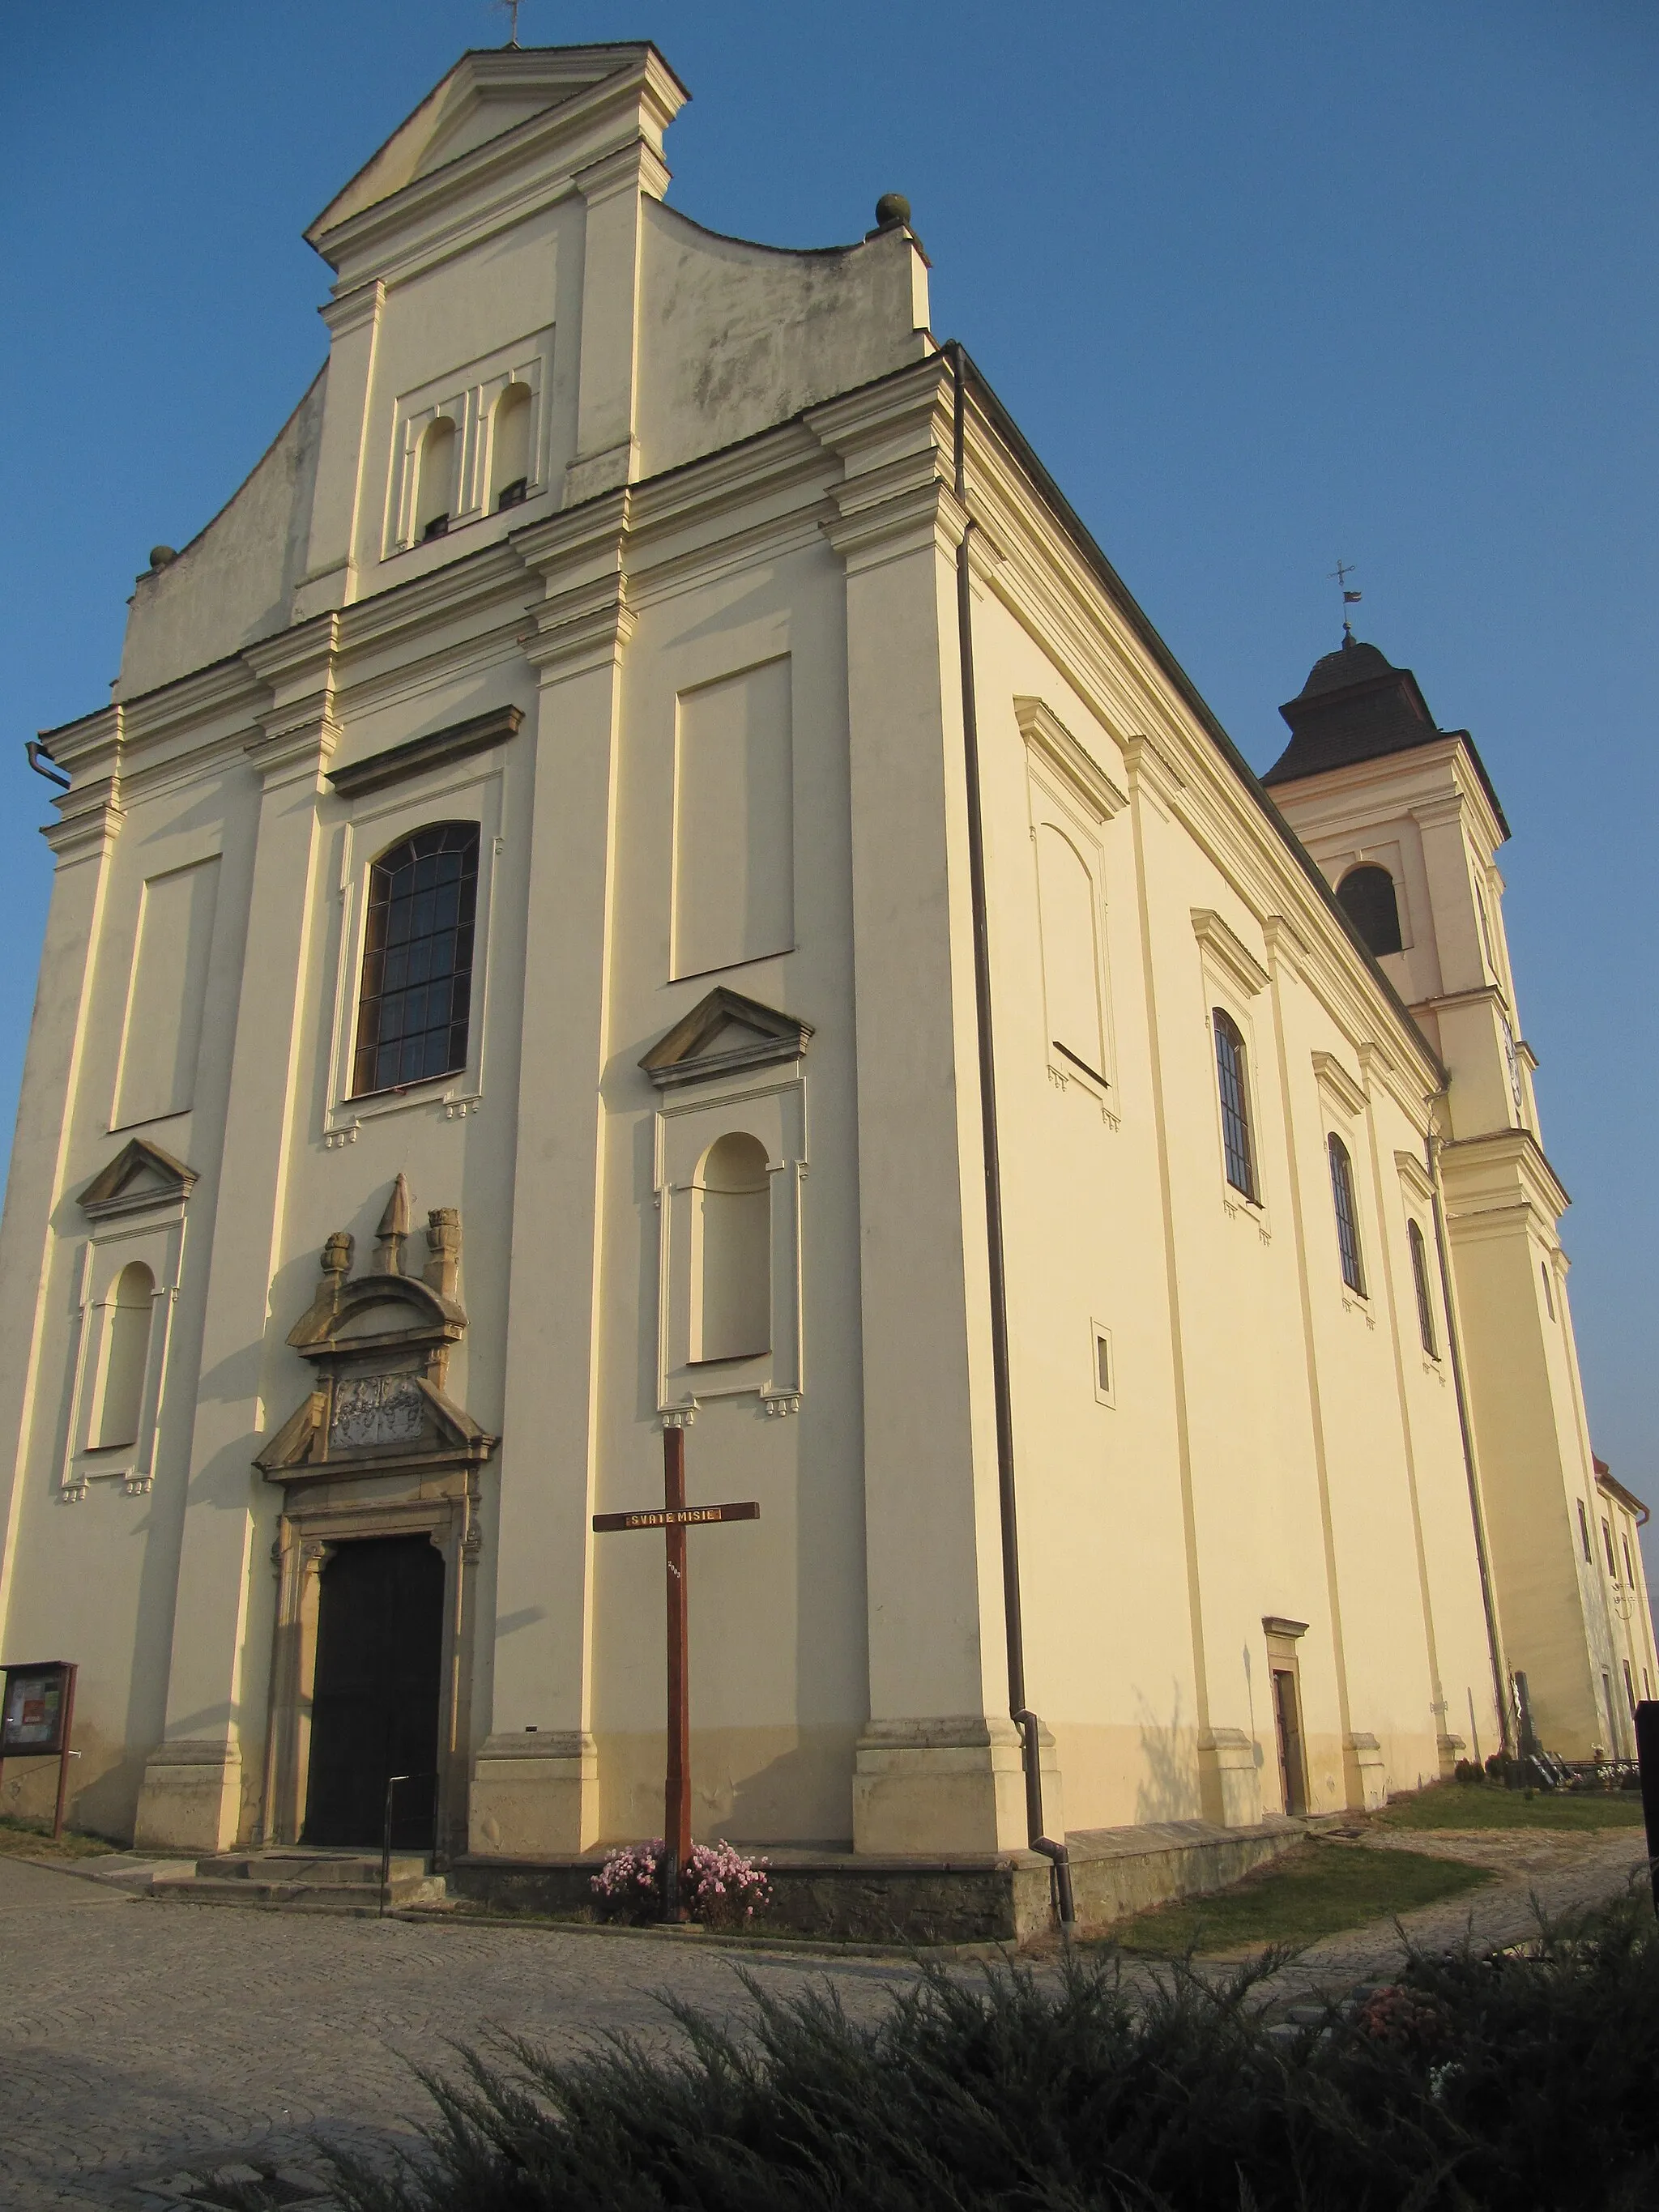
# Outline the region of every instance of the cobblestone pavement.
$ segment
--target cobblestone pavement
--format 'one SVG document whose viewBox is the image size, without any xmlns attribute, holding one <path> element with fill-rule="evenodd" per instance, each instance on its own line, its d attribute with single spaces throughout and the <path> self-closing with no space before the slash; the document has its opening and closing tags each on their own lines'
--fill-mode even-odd
<svg viewBox="0 0 1659 2212">
<path fill-rule="evenodd" d="M 453 2067 L 455 2045 L 504 2029 L 568 2051 L 613 2027 L 671 2033 L 655 1993 L 665 1988 L 712 2012 L 732 2012 L 744 2002 L 734 1961 L 780 1993 L 828 1975 L 853 2013 L 872 2011 L 911 1975 L 904 1962 L 696 1948 L 696 1939 L 312 1916 L 137 1900 L 56 1869 L 0 1859 L 0 2206 L 11 2212 L 62 2206 L 134 2212 L 176 2204 L 196 2174 L 269 2162 L 303 2179 L 319 2174 L 315 2138 L 370 2150 L 410 2136 L 410 2120 L 430 2108 L 409 2062 Z"/>
<path fill-rule="evenodd" d="M 872 2015 L 912 1975 L 905 1961 L 699 1947 L 696 1939 L 560 1931 L 544 1928 L 336 1918 L 139 1900 L 61 1869 L 0 1858 L 0 2207 L 6 2212 L 160 2212 L 179 2205 L 211 2173 L 278 2168 L 315 2201 L 326 2187 L 317 2140 L 374 2153 L 407 2141 L 428 2106 L 410 2062 L 451 2069 L 455 2046 L 504 2030 L 569 2051 L 610 2028 L 672 2034 L 657 1996 L 665 1989 L 714 2013 L 735 2013 L 745 2002 L 734 1965 L 781 1994 L 827 1978 L 854 2015 Z M 1468 1931 L 1483 1948 L 1522 1940 L 1536 1928 L 1534 1901 L 1551 1913 L 1620 1890 L 1641 1857 L 1639 1830 L 1563 1838 L 1414 1833 L 1400 1845 L 1490 1863 L 1499 1878 L 1491 1887 L 1407 1916 L 1403 1926 L 1419 1946 L 1456 1946 Z M 1275 1978 L 1270 1994 L 1287 1998 L 1388 1977 L 1402 1948 L 1392 1923 L 1378 1923 L 1315 1944 Z"/>
</svg>

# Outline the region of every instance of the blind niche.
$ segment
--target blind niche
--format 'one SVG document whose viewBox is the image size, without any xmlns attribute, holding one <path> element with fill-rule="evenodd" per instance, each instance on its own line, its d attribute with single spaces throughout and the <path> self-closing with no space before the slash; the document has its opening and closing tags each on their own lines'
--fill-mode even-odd
<svg viewBox="0 0 1659 2212">
<path fill-rule="evenodd" d="M 789 951 L 794 945 L 791 660 L 785 655 L 679 695 L 676 714 L 671 973 L 675 979 L 698 975 Z"/>
</svg>

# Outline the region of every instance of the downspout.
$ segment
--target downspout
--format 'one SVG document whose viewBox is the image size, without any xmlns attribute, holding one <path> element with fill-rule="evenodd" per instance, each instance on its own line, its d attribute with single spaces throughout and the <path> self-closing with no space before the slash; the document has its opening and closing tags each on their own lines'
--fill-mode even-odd
<svg viewBox="0 0 1659 2212">
<path fill-rule="evenodd" d="M 967 790 L 969 851 L 987 1224 L 991 1335 L 1010 1717 L 1020 1732 L 1030 1850 L 1050 1860 L 1061 1931 L 1069 1931 L 1076 1917 L 1067 1846 L 1044 1833 L 1039 1719 L 1026 1703 L 1002 1200 L 996 1098 L 982 811 L 972 637 L 969 536 L 975 526 L 967 509 L 965 462 L 965 380 L 963 349 L 955 341 L 949 346 L 954 381 L 953 489 L 965 520 L 956 556 L 959 653 Z"/>
<path fill-rule="evenodd" d="M 1504 1671 L 1482 1504 L 1479 1488 L 1456 1313 L 1452 1294 L 1445 1228 L 1439 1186 L 1436 1140 L 1431 1127 L 1425 1136 L 1426 1164 L 1431 1184 L 1431 1200 L 1438 1268 L 1441 1278 L 1448 1346 L 1470 1504 L 1502 1750 L 1507 1757 L 1512 1749 L 1509 1694 Z"/>
</svg>

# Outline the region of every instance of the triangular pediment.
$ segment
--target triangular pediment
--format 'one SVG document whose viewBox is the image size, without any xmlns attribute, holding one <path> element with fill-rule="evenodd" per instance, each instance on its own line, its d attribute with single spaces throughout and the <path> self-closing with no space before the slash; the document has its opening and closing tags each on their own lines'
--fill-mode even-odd
<svg viewBox="0 0 1659 2212">
<path fill-rule="evenodd" d="M 437 170 L 617 76 L 637 70 L 654 51 L 646 41 L 585 46 L 482 49 L 467 52 L 314 221 L 304 234 L 313 246 L 344 222 Z"/>
<path fill-rule="evenodd" d="M 186 1201 L 199 1174 L 147 1139 L 135 1137 L 81 1192 L 78 1201 L 83 1212 L 94 1220 Z"/>
<path fill-rule="evenodd" d="M 769 1063 L 797 1060 L 804 1054 L 813 1032 L 812 1025 L 718 985 L 640 1059 L 639 1065 L 658 1088 L 666 1088 Z"/>
</svg>

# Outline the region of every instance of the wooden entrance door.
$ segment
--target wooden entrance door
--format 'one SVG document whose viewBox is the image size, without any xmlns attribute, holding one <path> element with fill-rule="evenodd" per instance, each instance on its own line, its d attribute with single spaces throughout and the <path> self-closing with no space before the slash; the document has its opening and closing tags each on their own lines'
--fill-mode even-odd
<svg viewBox="0 0 1659 2212">
<path fill-rule="evenodd" d="M 1297 1674 L 1294 1668 L 1273 1668 L 1272 1674 L 1275 1726 L 1283 1793 L 1282 1802 L 1285 1814 L 1297 1817 L 1306 1814 L 1306 1792 Z"/>
<path fill-rule="evenodd" d="M 321 1574 L 304 1844 L 378 1849 L 381 1841 L 386 1778 L 396 1773 L 412 1778 L 396 1792 L 393 1846 L 422 1852 L 433 1848 L 443 1635 L 445 1571 L 442 1557 L 423 1535 L 341 1542 Z"/>
</svg>

